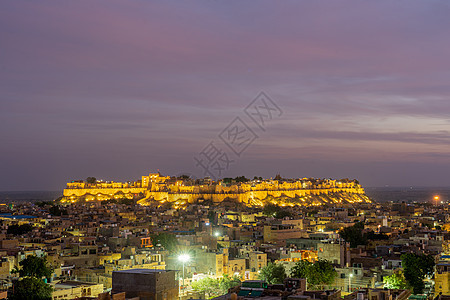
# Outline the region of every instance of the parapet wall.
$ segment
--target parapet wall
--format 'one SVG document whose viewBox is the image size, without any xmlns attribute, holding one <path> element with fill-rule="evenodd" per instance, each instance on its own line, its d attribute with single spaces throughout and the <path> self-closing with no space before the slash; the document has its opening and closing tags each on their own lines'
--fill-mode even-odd
<svg viewBox="0 0 450 300">
<path fill-rule="evenodd" d="M 316 180 L 304 179 L 290 182 L 274 180 L 266 180 L 232 184 L 228 185 L 221 182 L 205 184 L 206 183 L 194 184 L 180 180 L 169 180 L 171 177 L 163 177 L 158 174 L 150 174 L 150 176 L 144 176 L 141 181 L 123 183 L 113 182 L 98 182 L 88 184 L 82 181 L 74 181 L 67 184 L 68 188 L 64 189 L 62 202 L 75 202 L 80 200 L 91 201 L 100 201 L 112 199 L 136 199 L 140 205 L 147 205 L 154 201 L 173 203 L 175 207 L 203 201 L 218 203 L 229 200 L 243 203 L 249 205 L 263 205 L 269 202 L 276 203 L 280 205 L 317 205 L 321 203 L 370 202 L 363 189 L 356 180 Z"/>
<path fill-rule="evenodd" d="M 309 189 L 287 190 L 276 190 L 254 191 L 249 191 L 238 193 L 184 193 L 162 192 L 156 192 L 148 191 L 145 198 L 157 201 L 197 203 L 200 200 L 211 201 L 215 203 L 219 203 L 225 200 L 233 200 L 247 204 L 253 204 L 266 200 L 264 199 L 281 198 L 285 200 L 294 199 L 300 200 L 310 196 L 329 195 L 335 193 L 342 193 L 360 195 L 365 195 L 364 188 L 330 188 L 328 189 Z M 143 204 L 144 201 L 140 202 Z"/>
<path fill-rule="evenodd" d="M 126 195 L 127 194 L 133 194 L 146 193 L 148 189 L 142 188 L 113 188 L 97 189 L 93 189 L 87 188 L 85 189 L 64 189 L 63 194 L 63 196 L 67 197 L 74 196 L 79 197 L 83 196 L 87 194 L 94 195 L 107 195 L 114 196 L 115 194 L 122 193 Z"/>
</svg>

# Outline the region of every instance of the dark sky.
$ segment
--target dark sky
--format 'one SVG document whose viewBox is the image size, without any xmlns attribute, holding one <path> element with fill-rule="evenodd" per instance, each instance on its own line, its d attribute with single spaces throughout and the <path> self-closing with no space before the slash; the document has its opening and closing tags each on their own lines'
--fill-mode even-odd
<svg viewBox="0 0 450 300">
<path fill-rule="evenodd" d="M 158 169 L 164 174 L 173 175 L 187 172 L 201 177 L 201 170 L 195 166 L 194 158 L 211 140 L 220 146 L 219 134 L 237 116 L 247 123 L 258 137 L 224 172 L 223 177 L 238 175 L 272 177 L 279 172 L 285 177 L 357 178 L 365 186 L 449 186 L 450 170 L 449 124 L 450 108 L 450 8 L 446 1 L 159 1 L 0 1 L 0 190 L 61 190 L 67 181 L 91 176 L 112 180 L 133 180 Z M 282 115 L 269 121 L 263 131 L 245 117 L 244 109 L 263 90 L 282 111 Z"/>
</svg>

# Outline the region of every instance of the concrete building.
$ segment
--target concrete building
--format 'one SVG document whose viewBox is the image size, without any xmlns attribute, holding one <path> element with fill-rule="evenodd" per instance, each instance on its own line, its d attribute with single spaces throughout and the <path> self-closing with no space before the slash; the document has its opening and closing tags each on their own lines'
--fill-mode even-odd
<svg viewBox="0 0 450 300">
<path fill-rule="evenodd" d="M 232 277 L 234 275 L 238 276 L 243 277 L 246 270 L 246 260 L 237 258 L 238 259 L 232 259 L 228 260 L 228 267 L 229 273 Z"/>
<path fill-rule="evenodd" d="M 253 272 L 257 272 L 259 271 L 266 266 L 267 266 L 267 254 L 259 251 L 253 251 L 255 252 L 250 252 L 248 253 L 249 263 L 249 269 Z"/>
<path fill-rule="evenodd" d="M 345 243 L 317 243 L 318 254 L 318 258 L 327 260 L 336 265 L 343 267 L 350 262 L 350 257 L 349 244 Z"/>
<path fill-rule="evenodd" d="M 437 295 L 441 293 L 444 295 L 449 295 L 450 293 L 450 263 L 446 262 L 441 262 L 436 265 L 435 280 L 435 294 Z"/>
<path fill-rule="evenodd" d="M 52 299 L 56 300 L 65 299 L 63 300 L 70 299 L 77 299 L 81 297 L 96 297 L 103 292 L 103 284 L 95 284 L 76 281 L 65 281 L 57 283 L 53 286 L 54 289 L 52 293 Z"/>
<path fill-rule="evenodd" d="M 176 278 L 176 271 L 170 270 L 142 269 L 130 269 L 128 270 L 114 271 L 112 275 L 112 293 L 125 292 L 127 298 L 140 297 L 141 300 L 167 300 L 178 299 L 179 287 Z"/>
<path fill-rule="evenodd" d="M 197 253 L 196 260 L 197 264 L 196 265 L 198 271 L 207 274 L 212 274 L 216 276 L 216 277 L 220 277 L 224 275 L 229 273 L 228 266 L 229 265 L 228 258 L 228 248 L 223 248 L 221 252 L 211 251 L 201 251 Z"/>
<path fill-rule="evenodd" d="M 308 236 L 307 233 L 298 228 L 297 225 L 287 224 L 276 224 L 272 225 L 268 225 L 264 226 L 264 242 L 273 243 L 286 246 L 286 239 L 296 239 Z"/>
</svg>

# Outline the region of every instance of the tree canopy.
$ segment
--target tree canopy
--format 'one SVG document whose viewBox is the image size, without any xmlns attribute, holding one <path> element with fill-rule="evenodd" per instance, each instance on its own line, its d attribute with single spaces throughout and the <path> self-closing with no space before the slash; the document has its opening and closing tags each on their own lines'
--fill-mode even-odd
<svg viewBox="0 0 450 300">
<path fill-rule="evenodd" d="M 279 284 L 283 283 L 284 279 L 287 277 L 284 266 L 280 264 L 269 263 L 268 265 L 262 268 L 259 277 L 261 280 L 265 280 L 267 283 L 272 284 Z"/>
<path fill-rule="evenodd" d="M 16 300 L 22 299 L 39 300 L 52 300 L 52 287 L 48 284 L 44 282 L 43 278 L 50 279 L 53 272 L 53 268 L 48 263 L 45 257 L 30 256 L 19 263 L 20 268 L 12 270 L 12 273 L 18 273 L 21 278 L 13 283 L 13 294 L 7 299 Z"/>
<path fill-rule="evenodd" d="M 231 184 L 233 181 L 237 183 L 247 182 L 251 180 L 249 179 L 244 176 L 238 176 L 234 178 L 226 177 L 222 179 L 222 182 L 226 184 Z"/>
<path fill-rule="evenodd" d="M 20 235 L 26 234 L 27 233 L 33 230 L 33 226 L 29 224 L 23 224 L 21 225 L 15 224 L 11 225 L 9 225 L 7 229 L 7 234 Z"/>
<path fill-rule="evenodd" d="M 191 286 L 193 290 L 205 293 L 208 299 L 214 297 L 223 295 L 227 293 L 229 289 L 234 287 L 240 285 L 241 282 L 238 276 L 229 277 L 228 275 L 224 275 L 224 277 L 220 279 L 210 278 L 212 277 L 206 277 L 196 281 L 192 282 Z"/>
<path fill-rule="evenodd" d="M 52 292 L 53 290 L 51 286 L 40 279 L 33 277 L 27 277 L 14 282 L 13 294 L 8 296 L 8 299 L 13 300 L 21 300 L 25 299 L 32 300 L 52 300 Z"/>
<path fill-rule="evenodd" d="M 34 205 L 38 205 L 37 206 L 42 208 L 46 206 L 47 205 L 53 205 L 53 202 L 51 201 L 38 201 L 34 203 L 36 204 Z"/>
<path fill-rule="evenodd" d="M 175 251 L 178 245 L 178 242 L 175 235 L 168 233 L 161 232 L 163 233 L 154 234 L 150 236 L 152 241 L 152 244 L 156 246 L 156 245 L 160 244 L 163 247 L 170 252 L 171 252 Z"/>
<path fill-rule="evenodd" d="M 199 292 L 204 292 L 207 298 L 211 298 L 215 296 L 220 296 L 219 291 L 219 283 L 218 279 L 215 279 L 210 277 L 206 277 L 196 281 L 193 281 L 191 284 L 192 289 Z"/>
<path fill-rule="evenodd" d="M 422 294 L 425 287 L 424 281 L 425 275 L 432 275 L 434 271 L 435 262 L 433 256 L 429 255 L 420 255 L 413 253 L 408 253 L 401 256 L 404 275 L 407 282 L 413 289 L 413 294 Z"/>
<path fill-rule="evenodd" d="M 269 203 L 265 205 L 263 209 L 263 213 L 268 216 L 271 216 L 280 219 L 286 217 L 290 217 L 292 214 L 285 208 L 279 206 L 275 204 Z"/>
<path fill-rule="evenodd" d="M 319 260 L 313 263 L 306 260 L 301 260 L 295 264 L 291 271 L 291 277 L 302 278 L 306 278 L 308 285 L 309 289 L 322 288 L 326 285 L 332 284 L 337 275 L 336 271 L 330 262 L 326 260 L 319 259 Z"/>
<path fill-rule="evenodd" d="M 241 283 L 241 281 L 239 277 L 237 276 L 233 276 L 231 277 L 227 275 L 223 275 L 225 276 L 219 280 L 219 289 L 223 295 L 224 294 L 227 293 L 230 288 L 233 288 L 240 285 Z"/>
<path fill-rule="evenodd" d="M 52 205 L 49 209 L 49 213 L 54 216 L 56 216 L 67 215 L 68 213 L 66 209 L 61 209 L 60 206 L 56 205 Z"/>
<path fill-rule="evenodd" d="M 19 263 L 20 269 L 16 269 L 12 272 L 18 273 L 20 277 L 34 277 L 40 279 L 44 278 L 50 279 L 53 272 L 53 267 L 50 266 L 45 257 L 39 257 L 34 255 L 26 258 Z"/>
<path fill-rule="evenodd" d="M 367 245 L 369 240 L 386 240 L 390 237 L 382 233 L 377 234 L 372 231 L 364 232 L 364 222 L 357 222 L 353 226 L 347 227 L 338 232 L 345 241 L 350 243 L 350 247 L 355 248 L 359 245 Z"/>
<path fill-rule="evenodd" d="M 86 182 L 90 184 L 96 183 L 97 179 L 94 177 L 87 177 Z"/>
<path fill-rule="evenodd" d="M 207 215 L 209 220 L 210 224 L 217 225 L 216 218 L 217 215 L 215 211 L 214 210 L 210 210 Z"/>
<path fill-rule="evenodd" d="M 351 247 L 354 248 L 358 246 L 359 245 L 365 245 L 367 242 L 362 232 L 364 228 L 364 224 L 363 222 L 359 222 L 352 225 L 354 226 L 347 227 L 343 229 L 339 232 L 340 236 L 347 242 L 349 242 Z"/>
<path fill-rule="evenodd" d="M 403 271 L 400 270 L 396 272 L 389 276 L 385 276 L 383 279 L 384 287 L 390 289 L 406 289 L 408 288 L 408 284 L 404 276 Z"/>
</svg>

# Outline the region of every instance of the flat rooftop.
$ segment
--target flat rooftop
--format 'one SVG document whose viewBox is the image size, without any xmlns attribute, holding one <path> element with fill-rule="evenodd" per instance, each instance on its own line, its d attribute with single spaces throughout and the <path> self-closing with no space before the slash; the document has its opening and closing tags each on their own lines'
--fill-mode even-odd
<svg viewBox="0 0 450 300">
<path fill-rule="evenodd" d="M 97 285 L 97 283 L 92 283 L 77 281 L 62 281 L 64 282 L 59 282 L 55 284 L 55 289 L 64 289 L 76 287 L 83 286 L 90 286 Z"/>
<path fill-rule="evenodd" d="M 113 272 L 118 273 L 124 273 L 141 274 L 156 273 L 160 273 L 172 271 L 170 270 L 150 269 L 142 269 L 138 268 L 140 269 L 131 269 L 115 271 Z"/>
</svg>

